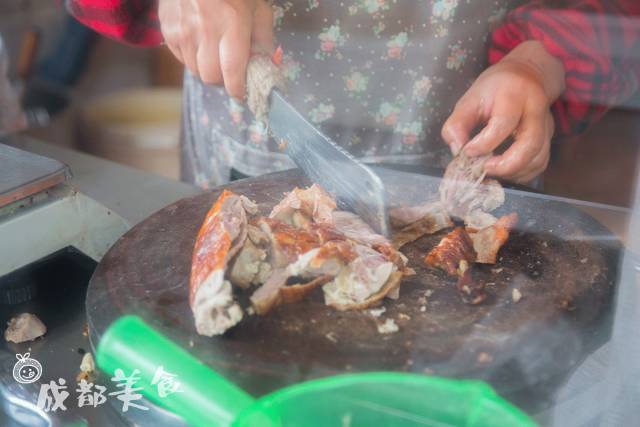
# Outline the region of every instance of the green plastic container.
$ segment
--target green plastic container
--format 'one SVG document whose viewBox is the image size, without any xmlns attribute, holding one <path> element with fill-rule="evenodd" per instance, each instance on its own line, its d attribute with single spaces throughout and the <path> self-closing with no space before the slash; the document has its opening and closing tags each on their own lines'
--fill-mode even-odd
<svg viewBox="0 0 640 427">
<path fill-rule="evenodd" d="M 528 427 L 536 425 L 529 417 L 497 395 L 490 386 L 480 381 L 456 380 L 413 374 L 383 372 L 342 375 L 305 382 L 282 389 L 255 400 L 243 390 L 216 373 L 135 316 L 125 316 L 116 321 L 106 332 L 99 343 L 96 355 L 98 366 L 111 375 L 119 368 L 127 374 L 138 368 L 141 379 L 137 385 L 143 387 L 141 391 L 148 399 L 181 416 L 192 426 L 223 427 L 337 426 L 341 427 L 378 426 L 401 427 L 419 426 L 504 427 Z M 158 394 L 157 385 L 150 384 L 158 366 L 177 376 L 175 380 L 180 382 L 182 391 L 162 397 Z"/>
</svg>

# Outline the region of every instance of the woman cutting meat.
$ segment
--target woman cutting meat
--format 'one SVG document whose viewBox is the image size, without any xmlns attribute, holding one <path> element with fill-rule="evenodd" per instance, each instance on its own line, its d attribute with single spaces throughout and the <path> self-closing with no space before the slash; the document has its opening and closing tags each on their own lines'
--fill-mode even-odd
<svg viewBox="0 0 640 427">
<path fill-rule="evenodd" d="M 81 21 L 105 35 L 142 47 L 165 43 L 185 66 L 182 163 L 183 177 L 203 187 L 219 185 L 234 177 L 258 175 L 292 167 L 291 161 L 279 151 L 262 122 L 256 120 L 244 104 L 246 67 L 252 52 L 273 51 L 276 44 L 284 49 L 281 67 L 288 80 L 288 98 L 325 133 L 355 155 L 370 162 L 443 165 L 451 158 L 439 135 L 455 154 L 463 147 L 468 156 L 488 155 L 508 140 L 514 141 L 506 151 L 489 159 L 484 166 L 489 175 L 526 183 L 544 171 L 548 163 L 552 134 L 577 134 L 636 89 L 640 68 L 629 55 L 640 39 L 640 29 L 629 16 L 640 14 L 640 2 L 634 0 L 496 1 L 442 0 L 412 1 L 384 0 L 305 1 L 224 0 L 67 0 L 69 11 Z"/>
</svg>

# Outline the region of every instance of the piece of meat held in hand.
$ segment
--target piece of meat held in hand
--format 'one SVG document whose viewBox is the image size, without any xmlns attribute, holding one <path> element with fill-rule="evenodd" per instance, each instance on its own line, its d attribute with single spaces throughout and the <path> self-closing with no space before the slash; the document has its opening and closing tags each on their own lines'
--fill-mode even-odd
<svg viewBox="0 0 640 427">
<path fill-rule="evenodd" d="M 438 245 L 429 252 L 425 258 L 425 262 L 428 266 L 441 269 L 451 276 L 460 276 L 460 265 L 463 261 L 469 264 L 473 263 L 477 257 L 471 239 L 462 227 L 457 227 L 443 238 Z"/>
<path fill-rule="evenodd" d="M 243 316 L 242 310 L 233 297 L 231 283 L 224 277 L 228 263 L 244 244 L 247 236 L 247 217 L 257 212 L 257 206 L 246 197 L 224 190 L 207 214 L 197 236 L 192 258 L 189 301 L 194 315 L 196 328 L 199 334 L 208 336 L 219 335 L 239 322 Z"/>
<path fill-rule="evenodd" d="M 473 243 L 474 249 L 477 255 L 476 263 L 496 264 L 497 255 L 501 247 L 505 244 L 509 237 L 511 231 L 516 225 L 518 221 L 518 213 L 512 213 L 501 217 L 495 224 L 477 231 L 468 228 L 467 231 Z"/>
<path fill-rule="evenodd" d="M 274 87 L 284 91 L 286 79 L 281 69 L 282 53 L 280 46 L 272 56 L 261 52 L 255 53 L 252 55 L 247 66 L 246 89 L 247 87 L 247 105 L 260 123 L 266 121 L 269 105 L 269 96 Z"/>
<path fill-rule="evenodd" d="M 467 225 L 485 227 L 493 224 L 496 219 L 488 213 L 504 204 L 504 190 L 498 181 L 491 179 L 485 179 L 484 164 L 491 156 L 469 157 L 462 152 L 448 164 L 439 189 L 440 199 L 445 209 L 454 217 L 464 220 Z"/>
</svg>

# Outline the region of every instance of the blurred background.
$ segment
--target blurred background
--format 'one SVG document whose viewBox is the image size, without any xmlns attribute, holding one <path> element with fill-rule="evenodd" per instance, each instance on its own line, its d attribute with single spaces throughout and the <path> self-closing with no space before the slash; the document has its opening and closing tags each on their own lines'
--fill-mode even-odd
<svg viewBox="0 0 640 427">
<path fill-rule="evenodd" d="M 175 179 L 179 179 L 179 136 L 181 101 L 182 67 L 165 48 L 142 49 L 126 46 L 100 36 L 83 27 L 67 14 L 60 2 L 49 0 L 0 0 L 0 30 L 8 52 L 10 81 L 20 95 L 22 105 L 31 119 L 26 134 L 53 144 L 79 150 Z"/>
<path fill-rule="evenodd" d="M 9 75 L 31 120 L 26 134 L 50 143 L 89 153 L 174 179 L 179 178 L 179 143 L 182 67 L 164 47 L 148 49 L 133 48 L 96 35 L 71 19 L 59 2 L 48 0 L 0 0 L 0 33 L 4 37 L 10 61 Z M 637 107 L 640 102 L 638 97 L 612 113 L 581 137 L 555 145 L 552 162 L 545 176 L 545 191 L 553 194 L 596 202 L 627 206 L 631 203 L 635 168 L 638 162 L 640 123 Z"/>
</svg>

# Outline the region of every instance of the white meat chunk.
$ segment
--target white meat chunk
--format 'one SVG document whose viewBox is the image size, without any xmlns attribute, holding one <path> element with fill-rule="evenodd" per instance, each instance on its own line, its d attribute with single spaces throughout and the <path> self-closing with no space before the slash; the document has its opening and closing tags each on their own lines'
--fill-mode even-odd
<svg viewBox="0 0 640 427">
<path fill-rule="evenodd" d="M 504 190 L 497 180 L 485 179 L 484 165 L 491 155 L 471 158 L 461 153 L 448 164 L 439 189 L 441 202 L 447 211 L 456 218 L 465 219 L 473 212 L 477 210 L 489 212 L 504 204 Z"/>
<path fill-rule="evenodd" d="M 356 304 L 360 304 L 364 302 L 379 291 L 388 280 L 390 276 L 396 269 L 395 265 L 383 255 L 368 247 L 361 245 L 356 246 L 357 257 L 341 270 L 334 280 L 323 286 L 324 295 L 326 304 L 335 307 L 344 307 Z"/>
<path fill-rule="evenodd" d="M 264 282 L 270 273 L 271 267 L 267 260 L 267 250 L 258 247 L 248 238 L 243 247 L 237 256 L 228 274 L 229 279 L 233 284 L 242 288 L 247 288 L 252 285 L 256 285 Z"/>
<path fill-rule="evenodd" d="M 238 323 L 242 319 L 243 315 L 242 309 L 233 299 L 231 283 L 224 279 L 224 270 L 214 270 L 207 278 L 197 289 L 193 299 L 192 307 L 195 319 L 195 325 L 199 334 L 207 336 L 219 335 Z"/>
<path fill-rule="evenodd" d="M 269 217 L 297 227 L 302 228 L 312 222 L 330 224 L 333 222 L 332 214 L 336 207 L 336 203 L 333 197 L 317 184 L 304 189 L 296 188 L 285 194 L 284 199 L 275 206 L 270 213 Z"/>
<path fill-rule="evenodd" d="M 5 332 L 5 340 L 10 342 L 19 343 L 30 341 L 32 341 L 46 333 L 47 329 L 43 322 L 36 316 L 30 313 L 22 313 L 10 319 L 8 323 L 8 327 Z"/>
</svg>

